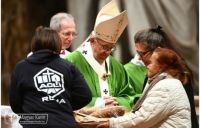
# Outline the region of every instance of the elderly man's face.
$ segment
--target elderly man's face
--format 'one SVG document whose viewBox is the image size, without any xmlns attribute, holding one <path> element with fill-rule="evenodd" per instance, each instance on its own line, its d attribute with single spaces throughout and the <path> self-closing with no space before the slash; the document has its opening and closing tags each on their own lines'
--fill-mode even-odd
<svg viewBox="0 0 200 128">
<path fill-rule="evenodd" d="M 94 58 L 100 63 L 102 63 L 111 53 L 115 48 L 115 44 L 107 42 L 97 38 L 93 38 L 91 41 L 91 44 L 93 51 Z"/>
<path fill-rule="evenodd" d="M 60 37 L 62 42 L 62 49 L 68 49 L 71 45 L 73 40 L 76 36 L 77 35 L 76 32 L 76 26 L 73 20 L 62 20 L 61 23 L 61 28 L 59 34 Z"/>
</svg>

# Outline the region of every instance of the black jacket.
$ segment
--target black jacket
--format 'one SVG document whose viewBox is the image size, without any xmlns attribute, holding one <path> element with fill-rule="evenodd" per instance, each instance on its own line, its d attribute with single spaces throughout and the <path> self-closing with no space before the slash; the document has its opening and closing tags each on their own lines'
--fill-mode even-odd
<svg viewBox="0 0 200 128">
<path fill-rule="evenodd" d="M 23 114 L 30 114 L 34 115 L 43 114 L 44 116 L 48 115 L 46 125 L 43 118 L 43 120 L 39 118 L 35 119 L 28 119 L 32 121 L 32 120 L 37 121 L 30 124 L 27 123 L 27 120 L 22 117 L 20 121 L 23 126 L 28 128 L 32 127 L 53 128 L 72 128 L 77 127 L 73 115 L 73 111 L 81 108 L 88 104 L 91 100 L 92 96 L 88 86 L 86 82 L 80 72 L 75 68 L 73 64 L 62 59 L 56 54 L 49 50 L 41 50 L 36 52 L 32 55 L 25 59 L 19 62 L 16 66 L 12 74 L 11 80 L 10 91 L 10 103 L 12 110 L 20 115 Z M 42 120 L 38 125 L 37 123 Z"/>
<path fill-rule="evenodd" d="M 191 110 L 191 118 L 192 128 L 199 128 L 199 125 L 196 112 L 195 108 L 194 99 L 193 85 L 191 81 L 189 83 L 184 86 L 184 88 L 186 92 L 189 99 Z"/>
</svg>

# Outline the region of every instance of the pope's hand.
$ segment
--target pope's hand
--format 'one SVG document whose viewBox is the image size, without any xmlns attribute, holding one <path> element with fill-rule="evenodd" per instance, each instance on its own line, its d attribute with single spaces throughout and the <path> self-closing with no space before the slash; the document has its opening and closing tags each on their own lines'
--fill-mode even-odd
<svg viewBox="0 0 200 128">
<path fill-rule="evenodd" d="M 105 102 L 105 106 L 114 106 L 118 105 L 117 99 L 115 97 L 109 96 L 104 96 L 103 98 Z"/>
</svg>

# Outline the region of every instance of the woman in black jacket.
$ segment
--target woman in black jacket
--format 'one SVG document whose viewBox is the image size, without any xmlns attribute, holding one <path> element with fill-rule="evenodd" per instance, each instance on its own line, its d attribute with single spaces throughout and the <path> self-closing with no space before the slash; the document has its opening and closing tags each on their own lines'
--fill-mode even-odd
<svg viewBox="0 0 200 128">
<path fill-rule="evenodd" d="M 91 93 L 89 88 L 81 73 L 70 63 L 60 58 L 59 55 L 61 48 L 61 41 L 56 31 L 49 28 L 43 27 L 42 26 L 37 28 L 35 34 L 32 39 L 31 45 L 31 49 L 33 54 L 27 58 L 19 62 L 16 66 L 13 72 L 11 77 L 10 94 L 10 103 L 12 110 L 16 113 L 21 116 L 20 123 L 24 128 L 38 127 L 41 128 L 75 128 L 76 126 L 75 120 L 73 116 L 73 111 L 81 108 L 88 104 L 91 100 Z"/>
</svg>

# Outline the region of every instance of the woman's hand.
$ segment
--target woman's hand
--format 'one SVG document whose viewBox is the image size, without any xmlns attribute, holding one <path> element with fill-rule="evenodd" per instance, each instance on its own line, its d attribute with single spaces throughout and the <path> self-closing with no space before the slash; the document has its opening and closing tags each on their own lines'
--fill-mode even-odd
<svg viewBox="0 0 200 128">
<path fill-rule="evenodd" d="M 109 122 L 107 120 L 107 122 L 97 125 L 97 127 L 95 128 L 109 128 Z"/>
</svg>

